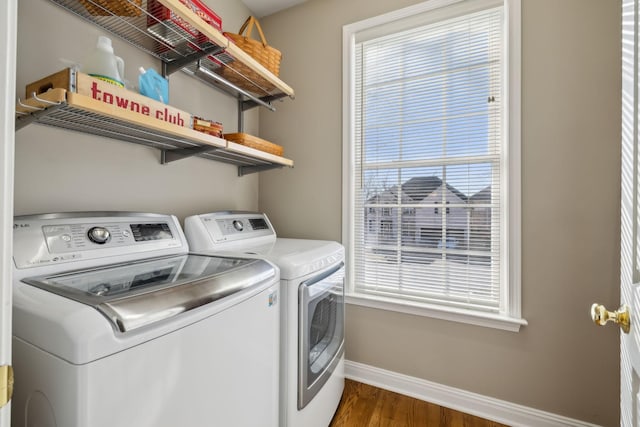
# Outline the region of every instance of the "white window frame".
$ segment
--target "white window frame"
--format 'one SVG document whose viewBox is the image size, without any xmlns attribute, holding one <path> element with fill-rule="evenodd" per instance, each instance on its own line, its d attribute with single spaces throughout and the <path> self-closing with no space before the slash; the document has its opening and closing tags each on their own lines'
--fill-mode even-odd
<svg viewBox="0 0 640 427">
<path fill-rule="evenodd" d="M 353 189 L 355 164 L 354 160 L 355 122 L 355 35 L 362 31 L 458 3 L 463 7 L 467 0 L 428 0 L 416 5 L 344 26 L 343 31 L 343 223 L 342 236 L 347 258 L 346 281 L 346 302 L 350 304 L 465 323 L 516 332 L 527 323 L 521 314 L 521 0 L 504 0 L 506 54 L 504 63 L 505 91 L 508 104 L 505 109 L 504 126 L 504 135 L 508 135 L 508 142 L 503 153 L 504 157 L 503 166 L 507 169 L 500 184 L 505 197 L 501 214 L 502 240 L 500 257 L 506 262 L 500 278 L 502 305 L 503 309 L 499 314 L 461 309 L 433 304 L 417 303 L 404 300 L 365 295 L 355 291 L 354 274 L 354 232 L 353 221 L 355 212 Z"/>
</svg>

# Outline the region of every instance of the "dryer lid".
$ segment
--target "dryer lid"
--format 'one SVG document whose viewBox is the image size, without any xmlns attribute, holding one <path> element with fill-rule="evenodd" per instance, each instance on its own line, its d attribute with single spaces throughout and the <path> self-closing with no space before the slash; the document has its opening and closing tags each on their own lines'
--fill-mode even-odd
<svg viewBox="0 0 640 427">
<path fill-rule="evenodd" d="M 278 238 L 274 244 L 260 248 L 251 248 L 244 253 L 256 253 L 261 257 L 276 264 L 280 269 L 280 275 L 282 279 L 291 280 L 303 277 L 310 274 L 314 274 L 329 267 L 344 261 L 345 256 L 344 251 L 344 247 L 340 244 L 334 241 L 300 239 Z"/>
<path fill-rule="evenodd" d="M 127 332 L 177 315 L 215 301 L 245 289 L 262 284 L 277 277 L 277 270 L 270 264 L 261 260 L 187 254 L 105 266 L 104 267 L 23 279 L 25 283 L 93 307 L 109 319 L 118 331 Z"/>
</svg>

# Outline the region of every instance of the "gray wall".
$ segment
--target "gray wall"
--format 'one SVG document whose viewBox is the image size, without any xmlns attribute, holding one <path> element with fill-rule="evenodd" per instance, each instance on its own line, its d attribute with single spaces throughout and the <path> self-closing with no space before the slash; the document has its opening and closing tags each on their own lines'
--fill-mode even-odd
<svg viewBox="0 0 640 427">
<path fill-rule="evenodd" d="M 192 158 L 165 165 L 159 164 L 160 152 L 147 147 L 38 125 L 30 125 L 16 133 L 15 194 L 15 214 L 85 210 L 132 210 L 175 214 L 180 218 L 192 214 L 221 209 L 258 209 L 258 174 L 238 178 L 235 166 L 198 158 Z M 18 96 L 23 97 L 25 85 L 80 61 L 95 45 L 98 36 L 106 33 L 46 0 L 19 1 L 18 21 L 17 84 Z M 170 77 L 170 104 L 196 115 L 223 122 L 226 132 L 235 132 L 237 124 L 236 101 L 178 71 Z M 112 37 L 116 54 L 124 58 L 126 78 L 132 86 L 137 86 L 138 66 L 160 68 L 160 61 L 119 39 Z M 216 1 L 214 9 L 223 17 L 223 25 L 236 30 L 250 12 L 239 0 Z M 258 110 L 252 110 L 245 115 L 245 130 L 256 133 L 258 125 Z"/>
<path fill-rule="evenodd" d="M 598 329 L 589 321 L 589 304 L 599 301 L 614 309 L 619 301 L 620 99 L 620 2 L 613 0 L 523 0 L 522 175 L 522 270 L 523 314 L 530 324 L 514 333 L 355 306 L 347 307 L 347 359 L 590 422 L 610 426 L 619 424 L 618 331 L 613 327 Z M 262 20 L 269 43 L 283 51 L 282 78 L 296 90 L 296 101 L 281 104 L 277 113 L 261 112 L 260 129 L 262 137 L 282 144 L 297 166 L 293 169 L 265 173 L 260 178 L 259 207 L 269 214 L 281 236 L 341 240 L 341 131 L 342 109 L 341 86 L 341 26 L 417 2 L 412 0 L 385 1 L 381 0 L 312 0 Z"/>
</svg>

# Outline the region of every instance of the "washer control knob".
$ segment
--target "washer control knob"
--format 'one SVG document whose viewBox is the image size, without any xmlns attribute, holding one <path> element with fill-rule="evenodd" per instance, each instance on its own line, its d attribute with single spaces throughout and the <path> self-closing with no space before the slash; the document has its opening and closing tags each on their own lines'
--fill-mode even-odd
<svg viewBox="0 0 640 427">
<path fill-rule="evenodd" d="M 238 220 L 234 220 L 233 223 L 234 228 L 238 231 L 242 231 L 244 227 L 242 221 Z"/>
<path fill-rule="evenodd" d="M 99 244 L 104 244 L 109 241 L 111 237 L 110 232 L 106 228 L 102 227 L 94 227 L 89 229 L 87 234 L 89 239 L 93 242 Z"/>
</svg>

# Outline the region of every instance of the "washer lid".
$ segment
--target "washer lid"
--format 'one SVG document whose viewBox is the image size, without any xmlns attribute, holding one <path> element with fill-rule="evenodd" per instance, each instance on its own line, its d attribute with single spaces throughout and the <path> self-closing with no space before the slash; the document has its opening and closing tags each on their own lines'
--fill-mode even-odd
<svg viewBox="0 0 640 427">
<path fill-rule="evenodd" d="M 125 332 L 160 321 L 220 299 L 244 289 L 272 280 L 278 273 L 270 263 L 256 259 L 229 258 L 199 255 L 179 255 L 135 262 L 111 265 L 103 267 L 47 276 L 23 279 L 23 282 L 93 307 L 107 317 L 118 331 Z"/>
</svg>

